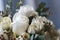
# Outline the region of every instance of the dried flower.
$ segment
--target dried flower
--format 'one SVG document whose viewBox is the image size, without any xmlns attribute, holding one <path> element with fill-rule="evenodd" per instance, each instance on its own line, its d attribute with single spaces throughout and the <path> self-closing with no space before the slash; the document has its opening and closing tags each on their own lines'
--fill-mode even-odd
<svg viewBox="0 0 60 40">
<path fill-rule="evenodd" d="M 46 22 L 48 26 L 47 27 L 48 28 L 50 26 L 51 29 L 54 29 L 54 25 L 53 22 L 48 19 L 44 17 L 41 17 L 41 16 L 36 16 L 36 18 L 33 18 L 31 25 L 29 26 L 29 28 L 28 28 L 28 33 L 30 33 L 30 34 L 41 33 L 42 30 L 44 31 L 45 29 Z M 48 25 L 49 24 L 49 25 Z"/>
</svg>

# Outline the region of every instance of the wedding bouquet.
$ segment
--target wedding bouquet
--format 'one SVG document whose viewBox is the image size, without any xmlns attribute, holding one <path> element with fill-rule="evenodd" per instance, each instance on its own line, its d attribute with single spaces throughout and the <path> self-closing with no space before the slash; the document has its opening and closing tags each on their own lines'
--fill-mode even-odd
<svg viewBox="0 0 60 40">
<path fill-rule="evenodd" d="M 38 12 L 37 12 L 33 9 L 34 8 L 26 5 L 25 5 L 20 7 L 22 8 L 16 13 L 15 14 L 13 17 L 13 21 L 10 21 L 12 20 L 8 17 L 4 17 L 1 19 L 0 26 L 0 40 L 57 40 L 58 38 L 58 34 L 55 29 L 54 23 L 50 20 L 45 17 L 39 16 L 38 17 Z M 31 20 L 30 22 L 30 19 L 28 18 L 33 17 Z M 28 23 L 31 22 L 30 24 Z"/>
</svg>

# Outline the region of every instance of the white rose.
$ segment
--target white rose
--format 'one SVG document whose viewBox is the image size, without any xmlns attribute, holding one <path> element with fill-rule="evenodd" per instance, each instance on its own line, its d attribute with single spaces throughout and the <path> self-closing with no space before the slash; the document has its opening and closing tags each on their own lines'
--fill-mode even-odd
<svg viewBox="0 0 60 40">
<path fill-rule="evenodd" d="M 14 33 L 18 34 L 19 35 L 20 35 L 27 30 L 27 29 L 29 25 L 29 20 L 26 16 L 20 15 L 16 17 L 16 18 L 12 23 L 12 25 L 13 29 L 12 29 Z M 14 16 L 13 18 L 15 18 Z"/>
<path fill-rule="evenodd" d="M 21 6 L 17 13 L 15 13 L 14 17 L 16 18 L 13 18 L 13 20 L 17 18 L 17 16 L 21 15 L 29 17 L 31 16 L 38 15 L 37 11 L 36 13 L 32 6 L 26 5 L 22 6 Z"/>
<path fill-rule="evenodd" d="M 2 28 L 5 29 L 9 28 L 11 25 L 11 19 L 8 17 L 3 17 L 1 21 Z"/>
<path fill-rule="evenodd" d="M 34 11 L 36 10 L 32 9 L 34 8 L 28 5 L 23 5 L 25 6 L 21 6 L 19 11 L 13 16 L 13 23 L 12 24 L 13 28 L 13 32 L 14 32 L 20 35 L 21 33 L 25 32 L 28 27 L 29 23 L 29 19 L 26 17 L 35 16 L 33 15 L 38 15 L 37 12 Z"/>
</svg>

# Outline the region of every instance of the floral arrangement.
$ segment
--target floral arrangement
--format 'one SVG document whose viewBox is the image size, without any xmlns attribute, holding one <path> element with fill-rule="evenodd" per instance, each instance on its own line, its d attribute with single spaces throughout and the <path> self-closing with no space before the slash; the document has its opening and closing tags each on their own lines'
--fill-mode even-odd
<svg viewBox="0 0 60 40">
<path fill-rule="evenodd" d="M 16 4 L 16 9 L 20 8 L 19 7 L 21 8 L 14 14 L 14 17 L 12 14 L 14 13 L 14 9 L 13 11 L 11 4 L 12 6 L 13 1 L 12 3 L 12 0 L 9 0 L 6 5 L 6 7 L 3 15 L 1 16 L 3 16 L 0 20 L 0 40 L 60 40 L 59 38 L 59 34 L 56 32 L 54 23 L 50 20 L 45 17 L 48 17 L 49 15 L 49 8 L 46 8 L 45 5 L 47 5 L 43 2 L 41 2 L 36 10 L 34 10 L 32 6 L 28 5 L 25 5 L 21 6 L 21 7 L 19 6 L 22 5 L 22 0 L 18 0 L 18 2 Z M 59 29 L 58 31 L 60 31 Z M 12 18 L 12 19 L 11 20 L 11 18 Z"/>
<path fill-rule="evenodd" d="M 57 40 L 58 39 L 58 33 L 56 32 L 55 27 L 52 21 L 48 19 L 46 17 L 43 17 L 38 15 L 38 12 L 35 11 L 33 8 L 34 8 L 27 5 L 21 6 L 21 9 L 17 13 L 15 13 L 15 15 L 13 16 L 13 21 L 11 21 L 11 18 L 8 17 L 2 17 L 0 22 L 0 40 Z M 30 21 L 30 17 L 33 17 L 32 20 Z M 22 13 L 24 13 L 22 14 Z M 30 24 L 29 23 L 30 22 Z M 24 15 L 23 15 L 24 14 Z"/>
</svg>

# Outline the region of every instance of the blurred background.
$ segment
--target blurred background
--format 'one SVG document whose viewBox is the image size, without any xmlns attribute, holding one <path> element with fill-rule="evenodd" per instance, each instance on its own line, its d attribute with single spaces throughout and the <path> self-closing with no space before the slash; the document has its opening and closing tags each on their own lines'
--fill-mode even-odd
<svg viewBox="0 0 60 40">
<path fill-rule="evenodd" d="M 50 12 L 51 14 L 48 18 L 54 22 L 56 29 L 59 29 L 60 27 L 60 0 L 20 0 L 23 1 L 19 3 L 23 3 L 21 4 L 23 5 L 27 4 L 33 6 L 35 10 L 37 8 L 40 2 L 45 2 L 46 3 L 46 7 L 49 7 L 50 8 Z M 2 11 L 6 10 L 6 5 L 9 9 L 10 8 L 9 10 L 8 8 L 9 12 L 8 14 L 10 14 L 10 11 L 13 11 L 13 15 L 12 13 L 13 16 L 16 11 L 16 9 L 20 8 L 17 4 L 16 6 L 17 2 L 19 2 L 19 0 L 9 0 L 11 1 L 7 0 L 0 0 L 0 11 Z M 9 2 L 11 3 L 8 3 Z M 10 5 L 9 6 L 9 4 L 10 4 Z"/>
</svg>

